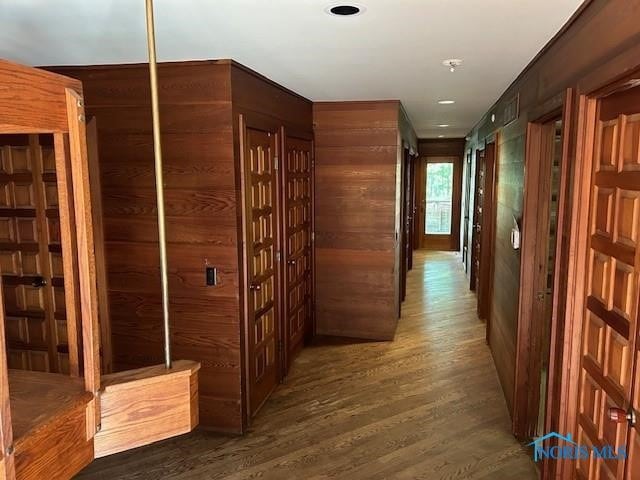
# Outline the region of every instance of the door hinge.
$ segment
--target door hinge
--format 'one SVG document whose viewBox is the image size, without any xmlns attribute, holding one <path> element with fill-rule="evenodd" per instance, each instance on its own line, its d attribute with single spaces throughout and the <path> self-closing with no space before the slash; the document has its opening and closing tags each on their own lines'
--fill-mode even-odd
<svg viewBox="0 0 640 480">
<path fill-rule="evenodd" d="M 279 169 L 279 158 L 280 157 L 276 156 L 274 158 L 274 168 L 277 172 Z"/>
<path fill-rule="evenodd" d="M 314 242 L 315 242 L 315 232 L 312 232 L 311 235 L 311 241 Z"/>
<path fill-rule="evenodd" d="M 276 261 L 279 262 L 280 262 L 281 258 L 281 253 L 280 251 L 276 251 Z"/>
</svg>

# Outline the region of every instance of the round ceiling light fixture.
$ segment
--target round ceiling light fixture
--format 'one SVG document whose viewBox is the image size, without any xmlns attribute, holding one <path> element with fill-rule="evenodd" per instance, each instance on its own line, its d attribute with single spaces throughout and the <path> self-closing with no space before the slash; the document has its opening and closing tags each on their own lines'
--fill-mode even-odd
<svg viewBox="0 0 640 480">
<path fill-rule="evenodd" d="M 441 128 L 446 128 L 450 126 L 449 124 L 438 124 L 437 126 Z"/>
<path fill-rule="evenodd" d="M 440 100 L 439 99 L 438 104 L 443 105 L 448 105 L 455 104 L 455 101 L 453 100 Z"/>
<path fill-rule="evenodd" d="M 456 68 L 457 68 L 462 65 L 463 61 L 460 59 L 453 58 L 451 59 L 447 59 L 442 62 L 443 66 L 448 67 L 451 73 L 455 72 Z"/>
<path fill-rule="evenodd" d="M 330 14 L 336 16 L 343 16 L 341 17 L 350 16 L 355 16 L 364 13 L 364 8 L 358 5 L 350 4 L 335 4 L 328 7 L 325 11 Z"/>
</svg>

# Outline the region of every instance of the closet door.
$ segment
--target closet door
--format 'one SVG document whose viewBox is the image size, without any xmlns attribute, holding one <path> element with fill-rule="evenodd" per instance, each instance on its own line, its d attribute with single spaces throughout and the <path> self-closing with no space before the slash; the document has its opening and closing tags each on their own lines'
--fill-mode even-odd
<svg viewBox="0 0 640 480">
<path fill-rule="evenodd" d="M 588 268 L 580 377 L 580 395 L 576 400 L 578 412 L 578 444 L 599 447 L 610 445 L 618 455 L 623 449 L 629 453 L 629 464 L 625 475 L 625 458 L 591 458 L 576 463 L 577 479 L 640 479 L 640 446 L 635 418 L 638 412 L 638 397 L 633 395 L 634 387 L 638 395 L 638 370 L 633 370 L 639 358 L 637 342 L 640 288 L 640 183 L 637 179 L 640 171 L 640 87 L 602 100 L 598 109 L 599 114 L 594 149 L 594 166 L 591 184 L 590 235 L 588 247 Z"/>
<path fill-rule="evenodd" d="M 246 339 L 249 397 L 249 416 L 254 415 L 278 383 L 279 375 L 278 283 L 278 267 L 277 256 L 278 248 L 277 227 L 278 223 L 277 180 L 276 162 L 277 158 L 278 134 L 245 127 L 243 138 L 244 205 L 246 249 L 246 282 L 245 289 L 247 322 Z"/>
<path fill-rule="evenodd" d="M 69 372 L 64 289 L 63 279 L 55 163 L 53 148 L 49 145 L 41 147 L 38 135 L 16 137 L 2 142 L 0 170 L 0 268 L 3 283 L 9 368 L 64 373 Z"/>
<path fill-rule="evenodd" d="M 284 260 L 285 264 L 284 279 L 285 292 L 284 296 L 285 370 L 287 371 L 302 347 L 306 336 L 312 327 L 312 227 L 312 141 L 286 135 L 285 144 L 285 156 L 283 168 L 284 224 Z"/>
</svg>

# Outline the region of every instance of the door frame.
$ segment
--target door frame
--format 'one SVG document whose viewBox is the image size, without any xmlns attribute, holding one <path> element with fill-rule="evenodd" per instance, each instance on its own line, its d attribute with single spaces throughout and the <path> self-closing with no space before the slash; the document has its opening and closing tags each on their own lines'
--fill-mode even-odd
<svg viewBox="0 0 640 480">
<path fill-rule="evenodd" d="M 557 393 L 559 377 L 557 355 L 563 346 L 557 344 L 563 319 L 560 313 L 560 304 L 566 300 L 566 292 L 562 288 L 562 251 L 565 240 L 563 231 L 569 182 L 568 173 L 570 167 L 568 155 L 572 105 L 572 89 L 567 89 L 563 94 L 555 97 L 531 114 L 536 119 L 527 125 L 525 161 L 525 169 L 521 247 L 519 308 L 516 341 L 516 359 L 513 401 L 512 430 L 517 439 L 530 440 L 535 434 L 538 423 L 540 400 L 540 386 L 539 381 L 544 354 L 541 341 L 544 321 L 537 312 L 538 302 L 535 294 L 544 278 L 546 284 L 546 272 L 541 272 L 538 266 L 542 264 L 546 248 L 540 248 L 544 243 L 540 240 L 548 237 L 547 225 L 539 221 L 539 211 L 548 210 L 549 198 L 541 199 L 539 193 L 544 184 L 548 183 L 551 165 L 553 159 L 552 152 L 545 151 L 542 144 L 545 134 L 544 130 L 549 123 L 557 119 L 562 119 L 562 157 L 560 170 L 556 242 L 555 247 L 552 307 L 550 328 L 549 361 L 546 396 L 545 431 L 555 430 L 553 425 L 557 419 L 546 413 L 557 410 Z"/>
<path fill-rule="evenodd" d="M 632 51 L 628 51 L 602 65 L 601 70 L 609 73 L 609 77 L 603 81 L 601 71 L 595 71 L 578 82 L 573 108 L 578 112 L 571 123 L 576 137 L 569 156 L 574 162 L 571 183 L 571 216 L 569 220 L 571 234 L 565 261 L 567 274 L 566 292 L 581 292 L 567 296 L 564 306 L 566 322 L 563 329 L 561 365 L 558 369 L 562 376 L 557 380 L 560 384 L 557 414 L 548 410 L 547 417 L 557 415 L 558 427 L 562 432 L 575 434 L 578 412 L 579 380 L 583 326 L 582 318 L 586 300 L 585 292 L 588 263 L 590 209 L 583 207 L 590 204 L 591 196 L 591 179 L 593 163 L 593 149 L 596 135 L 597 109 L 599 100 L 609 95 L 630 88 L 630 83 L 640 75 L 640 64 Z M 549 478 L 553 475 L 565 480 L 571 480 L 575 466 L 570 460 L 559 460 L 555 466 L 549 461 L 543 468 L 544 478 Z M 625 70 L 623 74 L 615 75 L 617 62 L 636 65 L 634 68 Z"/>
<path fill-rule="evenodd" d="M 416 178 L 418 182 L 418 187 L 416 191 L 420 206 L 418 224 L 419 245 L 421 249 L 452 251 L 458 251 L 460 247 L 460 230 L 462 182 L 462 157 L 455 155 L 426 155 L 419 158 L 418 163 L 418 168 L 416 172 Z M 428 163 L 453 163 L 453 177 L 451 223 L 451 233 L 448 235 L 425 235 L 426 193 L 426 171 Z"/>
<path fill-rule="evenodd" d="M 483 204 L 482 219 L 483 223 L 480 234 L 480 269 L 476 273 L 479 277 L 477 296 L 477 311 L 480 319 L 486 320 L 486 339 L 489 344 L 491 323 L 490 318 L 491 303 L 493 292 L 493 283 L 496 213 L 496 205 L 497 201 L 496 194 L 498 151 L 498 133 L 486 138 L 483 149 L 485 166 Z M 483 259 L 492 259 L 484 265 Z"/>
</svg>

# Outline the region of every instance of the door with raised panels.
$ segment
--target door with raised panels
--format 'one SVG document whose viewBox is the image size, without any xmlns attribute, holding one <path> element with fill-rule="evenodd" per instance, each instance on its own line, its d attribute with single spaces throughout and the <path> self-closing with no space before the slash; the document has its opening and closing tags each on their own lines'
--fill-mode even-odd
<svg viewBox="0 0 640 480">
<path fill-rule="evenodd" d="M 312 209 L 312 144 L 310 140 L 287 136 L 285 142 L 285 156 L 283 164 L 284 248 L 284 284 L 285 288 L 283 305 L 284 311 L 285 367 L 287 371 L 302 347 L 312 327 Z"/>
<path fill-rule="evenodd" d="M 55 155 L 50 136 L 23 135 L 0 137 L 0 270 L 2 277 L 6 318 L 6 334 L 8 346 L 8 364 L 10 368 L 65 373 L 69 372 L 68 343 L 66 325 L 65 302 L 55 162 Z"/>
<path fill-rule="evenodd" d="M 483 217 L 485 171 L 484 150 L 476 150 L 476 157 L 475 192 L 473 219 L 472 246 L 471 267 L 470 282 L 471 290 L 478 291 L 480 275 L 481 251 L 481 244 Z"/>
<path fill-rule="evenodd" d="M 247 349 L 249 392 L 249 415 L 254 415 L 278 383 L 279 377 L 279 368 L 278 281 L 278 189 L 276 164 L 277 160 L 278 134 L 247 127 L 244 130 L 244 150 L 243 154 L 246 252 L 246 283 L 245 288 L 247 316 L 246 345 Z"/>
<path fill-rule="evenodd" d="M 582 321 L 584 322 L 579 383 L 577 438 L 579 444 L 601 448 L 606 445 L 613 445 L 616 456 L 626 449 L 629 455 L 627 462 L 624 458 L 597 458 L 593 455 L 576 463 L 576 477 L 580 479 L 640 479 L 640 444 L 637 425 L 626 421 L 638 412 L 638 349 L 637 334 L 640 262 L 639 234 L 640 224 L 640 88 L 604 98 L 598 106 L 591 187 L 590 230 L 588 249 L 586 301 Z"/>
</svg>

